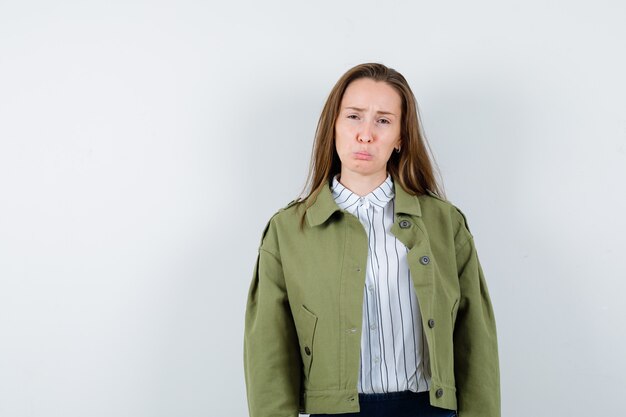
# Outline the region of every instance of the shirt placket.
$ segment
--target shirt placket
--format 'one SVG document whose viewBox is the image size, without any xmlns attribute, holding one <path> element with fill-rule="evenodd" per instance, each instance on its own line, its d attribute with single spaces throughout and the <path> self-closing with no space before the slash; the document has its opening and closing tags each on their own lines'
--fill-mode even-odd
<svg viewBox="0 0 626 417">
<path fill-rule="evenodd" d="M 371 222 L 373 218 L 373 206 L 366 198 L 362 197 L 359 202 L 359 211 L 364 214 L 360 216 L 368 238 L 368 251 L 366 273 L 364 303 L 363 313 L 366 318 L 363 322 L 362 335 L 362 347 L 365 342 L 369 348 L 369 359 L 368 363 L 369 367 L 367 374 L 368 381 L 365 381 L 366 386 L 371 384 L 372 389 L 376 386 L 383 385 L 381 364 L 382 358 L 380 344 L 382 343 L 378 330 L 379 325 L 378 304 L 378 295 L 376 279 L 377 273 L 373 251 L 371 237 L 370 233 L 373 226 Z"/>
</svg>

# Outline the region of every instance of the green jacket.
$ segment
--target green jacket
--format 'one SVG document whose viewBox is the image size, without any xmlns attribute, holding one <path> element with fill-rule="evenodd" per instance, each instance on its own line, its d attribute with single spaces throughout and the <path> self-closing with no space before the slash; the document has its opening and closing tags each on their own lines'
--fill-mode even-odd
<svg viewBox="0 0 626 417">
<path fill-rule="evenodd" d="M 359 371 L 362 310 L 368 249 L 366 232 L 357 218 L 337 206 L 328 187 L 324 187 L 313 204 L 306 212 L 304 230 L 299 229 L 300 216 L 305 208 L 303 203 L 293 202 L 279 211 L 270 219 L 263 233 L 248 295 L 245 319 L 244 366 L 250 417 L 297 417 L 299 412 L 332 414 L 359 412 L 357 385 Z M 435 406 L 457 411 L 459 417 L 500 417 L 499 368 L 495 320 L 490 299 L 473 240 L 463 213 L 452 204 L 433 195 L 412 196 L 395 184 L 396 214 L 391 231 L 409 250 L 407 257 L 419 305 L 430 356 L 431 376 L 430 403 Z"/>
</svg>

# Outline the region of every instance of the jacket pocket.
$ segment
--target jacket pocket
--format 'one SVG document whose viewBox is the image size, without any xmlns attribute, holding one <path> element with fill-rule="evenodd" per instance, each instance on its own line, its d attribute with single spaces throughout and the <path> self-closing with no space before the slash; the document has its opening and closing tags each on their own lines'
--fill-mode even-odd
<svg viewBox="0 0 626 417">
<path fill-rule="evenodd" d="M 301 355 L 304 369 L 303 369 L 305 378 L 308 380 L 314 355 L 314 339 L 317 321 L 318 319 L 316 315 L 309 310 L 303 305 L 301 305 L 300 312 L 300 324 L 297 329 L 300 345 Z"/>
</svg>

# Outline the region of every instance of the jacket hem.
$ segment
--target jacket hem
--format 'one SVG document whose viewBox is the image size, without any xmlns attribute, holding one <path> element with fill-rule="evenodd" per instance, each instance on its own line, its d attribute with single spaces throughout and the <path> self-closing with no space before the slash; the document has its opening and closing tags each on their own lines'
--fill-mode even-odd
<svg viewBox="0 0 626 417">
<path fill-rule="evenodd" d="M 342 390 L 305 390 L 302 395 L 299 412 L 308 414 L 331 414 L 354 413 L 360 411 L 360 407 L 357 389 L 346 389 Z M 457 410 L 456 388 L 453 386 L 433 383 L 429 391 L 429 400 L 431 405 L 437 407 L 452 410 Z"/>
<path fill-rule="evenodd" d="M 347 413 L 360 412 L 358 397 L 358 391 L 355 389 L 346 389 L 344 390 L 305 390 L 302 397 L 300 412 L 311 414 L 315 413 L 324 414 Z"/>
</svg>

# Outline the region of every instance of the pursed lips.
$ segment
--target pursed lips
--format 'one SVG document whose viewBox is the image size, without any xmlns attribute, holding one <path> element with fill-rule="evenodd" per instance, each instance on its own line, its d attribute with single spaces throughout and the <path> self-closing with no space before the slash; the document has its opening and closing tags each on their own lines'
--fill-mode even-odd
<svg viewBox="0 0 626 417">
<path fill-rule="evenodd" d="M 354 152 L 355 158 L 358 159 L 364 160 L 368 160 L 372 159 L 372 155 L 369 153 L 365 151 L 356 151 L 358 152 Z"/>
</svg>

